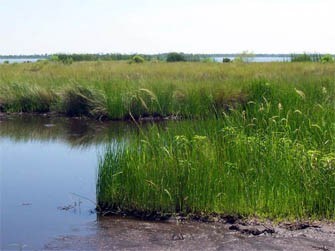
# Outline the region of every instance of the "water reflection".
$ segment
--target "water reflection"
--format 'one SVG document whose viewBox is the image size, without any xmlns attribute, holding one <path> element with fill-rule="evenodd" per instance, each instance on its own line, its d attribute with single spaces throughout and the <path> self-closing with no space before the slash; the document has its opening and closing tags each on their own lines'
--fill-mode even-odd
<svg viewBox="0 0 335 251">
<path fill-rule="evenodd" d="M 61 141 L 73 147 L 87 147 L 91 145 L 98 145 L 109 142 L 113 139 L 122 139 L 131 132 L 136 133 L 136 127 L 131 122 L 103 122 L 103 123 L 91 120 L 83 119 L 53 117 L 25 115 L 23 116 L 19 116 L 0 118 L 0 138 L 8 138 L 14 141 L 38 141 L 42 142 L 49 141 Z"/>
<path fill-rule="evenodd" d="M 2 117 L 0 121 L 0 184 L 1 228 L 0 232 L 1 240 L 1 250 L 17 250 L 24 247 L 24 250 L 40 250 L 44 244 L 58 236 L 68 234 L 88 234 L 91 230 L 84 227 L 89 222 L 96 221 L 96 214 L 91 212 L 95 207 L 94 203 L 96 194 L 96 178 L 98 162 L 106 144 L 117 144 L 125 139 L 132 132 L 136 133 L 136 128 L 129 123 L 101 123 L 89 120 L 33 116 Z"/>
</svg>

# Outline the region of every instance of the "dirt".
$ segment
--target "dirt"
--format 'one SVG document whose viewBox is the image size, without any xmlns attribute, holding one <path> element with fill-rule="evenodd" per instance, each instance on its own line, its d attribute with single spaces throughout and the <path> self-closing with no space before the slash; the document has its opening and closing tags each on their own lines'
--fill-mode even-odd
<svg viewBox="0 0 335 251">
<path fill-rule="evenodd" d="M 288 250 L 292 251 L 299 250 L 335 250 L 335 223 L 319 222 L 308 223 L 306 222 L 299 222 L 275 224 L 253 221 L 217 222 L 208 223 L 196 221 L 181 221 L 177 220 L 163 221 L 150 221 L 138 220 L 127 217 L 101 217 L 95 222 L 87 226 L 95 233 L 87 236 L 74 235 L 62 236 L 45 245 L 45 250 Z"/>
</svg>

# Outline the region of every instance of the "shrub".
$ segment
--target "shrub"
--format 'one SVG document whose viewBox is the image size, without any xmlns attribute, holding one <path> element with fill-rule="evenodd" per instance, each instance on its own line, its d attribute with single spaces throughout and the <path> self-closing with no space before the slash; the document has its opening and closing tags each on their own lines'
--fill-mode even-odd
<svg viewBox="0 0 335 251">
<path fill-rule="evenodd" d="M 145 62 L 145 60 L 142 56 L 136 55 L 132 58 L 131 62 L 132 61 L 134 63 L 141 63 Z"/>
<path fill-rule="evenodd" d="M 227 58 L 223 58 L 222 62 L 224 63 L 228 63 L 231 62 L 231 59 Z"/>
<path fill-rule="evenodd" d="M 58 56 L 59 55 L 53 55 L 50 57 L 50 61 L 55 61 L 56 62 L 60 60 Z"/>
<path fill-rule="evenodd" d="M 324 63 L 329 63 L 334 62 L 334 57 L 332 55 L 328 54 L 325 55 L 321 57 L 321 62 Z"/>
<path fill-rule="evenodd" d="M 169 62 L 177 62 L 186 61 L 184 55 L 181 53 L 171 52 L 173 53 L 169 53 L 167 56 L 167 57 L 166 61 Z"/>
</svg>

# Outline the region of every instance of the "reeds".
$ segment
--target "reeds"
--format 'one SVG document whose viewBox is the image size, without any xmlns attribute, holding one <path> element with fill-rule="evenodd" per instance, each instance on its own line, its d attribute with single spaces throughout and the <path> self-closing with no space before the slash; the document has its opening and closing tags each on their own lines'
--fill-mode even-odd
<svg viewBox="0 0 335 251">
<path fill-rule="evenodd" d="M 56 102 L 57 98 L 56 94 L 52 90 L 48 89 L 41 88 L 37 86 L 33 85 L 29 86 L 27 85 L 13 84 L 7 85 L 0 85 L 0 90 L 1 96 L 0 101 L 0 105 L 4 111 L 11 112 L 38 112 L 42 113 L 51 111 L 51 106 Z"/>
<path fill-rule="evenodd" d="M 97 188 L 97 196 L 100 207 L 105 209 L 131 213 L 161 213 L 200 214 L 219 213 L 287 219 L 300 218 L 319 218 L 335 219 L 335 95 L 335 86 L 332 79 L 320 85 L 308 82 L 298 88 L 290 85 L 279 86 L 263 81 L 256 81 L 244 90 L 248 95 L 248 102 L 235 108 L 231 106 L 228 111 L 216 119 L 174 122 L 162 127 L 154 125 L 118 148 L 108 148 L 100 163 Z"/>
<path fill-rule="evenodd" d="M 0 65 L 0 106 L 2 111 L 9 112 L 42 112 L 51 111 L 64 113 L 70 116 L 88 116 L 96 118 L 121 119 L 128 119 L 132 116 L 136 118 L 148 116 L 158 116 L 163 117 L 174 115 L 185 118 L 201 118 L 216 117 L 231 108 L 235 108 L 253 99 L 249 97 L 248 88 L 254 82 L 267 82 L 275 86 L 283 86 L 279 91 L 284 91 L 290 84 L 302 92 L 306 85 L 328 85 L 333 82 L 335 68 L 334 64 L 311 64 L 306 63 L 294 64 L 275 63 L 239 65 L 231 64 L 175 63 L 158 63 L 128 64 L 124 62 L 76 62 L 70 65 L 49 62 L 40 66 L 41 63 L 9 65 Z"/>
</svg>

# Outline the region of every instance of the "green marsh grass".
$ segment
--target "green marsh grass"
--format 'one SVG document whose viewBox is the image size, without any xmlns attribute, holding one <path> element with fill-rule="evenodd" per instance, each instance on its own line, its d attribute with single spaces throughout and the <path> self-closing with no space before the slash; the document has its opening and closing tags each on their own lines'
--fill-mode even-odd
<svg viewBox="0 0 335 251">
<path fill-rule="evenodd" d="M 226 112 L 229 107 L 244 104 L 249 100 L 247 90 L 253 82 L 268 82 L 276 86 L 293 86 L 300 90 L 311 84 L 328 86 L 333 83 L 335 68 L 335 64 L 303 63 L 270 63 L 236 64 L 204 63 L 198 62 L 159 63 L 147 62 L 140 64 L 129 64 L 125 62 L 75 62 L 69 65 L 55 62 L 40 62 L 28 64 L 0 65 L 0 108 L 6 112 L 38 112 L 53 111 L 78 116 L 105 117 L 111 119 L 128 119 L 131 113 L 135 118 L 147 116 L 162 116 L 178 115 L 184 118 L 205 118 Z M 70 112 L 68 105 L 76 109 Z"/>
<path fill-rule="evenodd" d="M 97 189 L 97 196 L 100 207 L 111 210 L 126 212 L 199 214 L 222 213 L 285 219 L 308 218 L 321 219 L 335 219 L 335 109 L 334 96 L 335 86 L 333 80 L 319 84 L 308 82 L 298 87 L 293 85 L 277 86 L 264 81 L 252 83 L 246 90 L 250 99 L 245 105 L 231 109 L 218 118 L 193 121 L 182 121 L 170 123 L 162 127 L 155 125 L 141 133 L 125 144 L 107 150 L 100 162 Z"/>
</svg>

